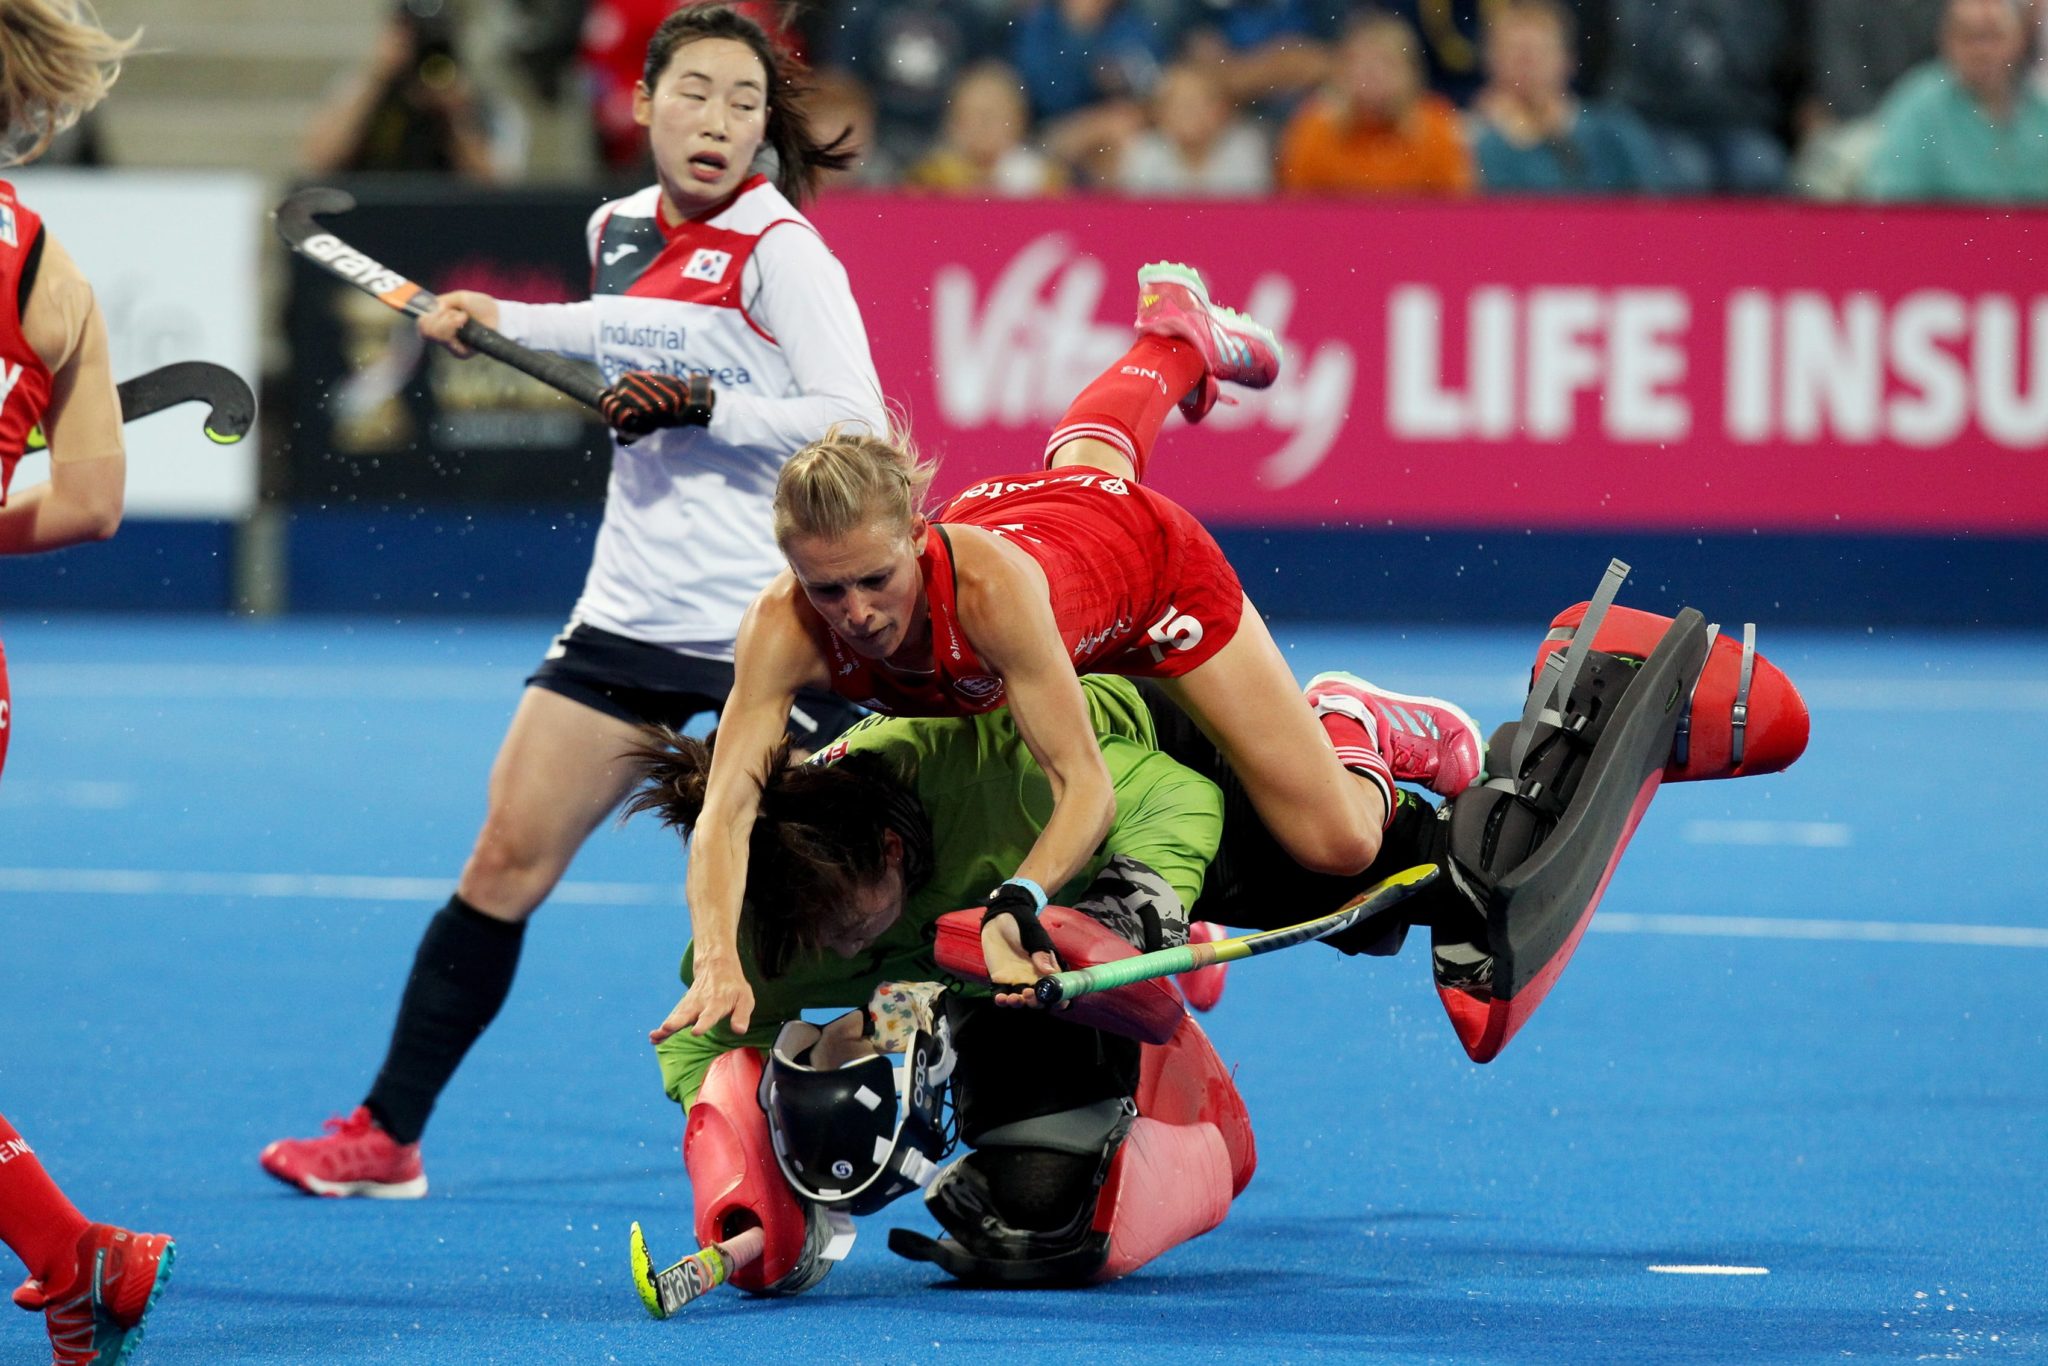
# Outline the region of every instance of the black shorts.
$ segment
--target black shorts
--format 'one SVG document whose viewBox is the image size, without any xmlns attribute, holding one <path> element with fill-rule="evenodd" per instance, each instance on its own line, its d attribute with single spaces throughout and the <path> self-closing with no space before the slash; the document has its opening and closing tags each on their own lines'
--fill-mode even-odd
<svg viewBox="0 0 2048 1366">
<path fill-rule="evenodd" d="M 576 622 L 556 637 L 540 666 L 526 680 L 527 685 L 551 691 L 630 724 L 652 724 L 680 730 L 695 716 L 721 709 L 733 686 L 734 671 L 732 663 L 688 655 Z M 791 742 L 810 751 L 822 748 L 866 713 L 835 694 L 806 690 L 799 694 L 787 724 Z"/>
</svg>

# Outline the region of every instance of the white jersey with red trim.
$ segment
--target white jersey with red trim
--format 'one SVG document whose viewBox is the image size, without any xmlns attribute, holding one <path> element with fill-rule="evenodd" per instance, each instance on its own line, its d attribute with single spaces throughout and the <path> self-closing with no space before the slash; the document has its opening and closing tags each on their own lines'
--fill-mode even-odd
<svg viewBox="0 0 2048 1366">
<path fill-rule="evenodd" d="M 672 226 L 660 220 L 658 185 L 600 207 L 589 222 L 594 297 L 579 304 L 500 304 L 500 331 L 524 344 L 597 363 L 609 383 L 630 369 L 709 376 L 717 395 L 709 427 L 667 429 L 615 449 L 604 520 L 575 619 L 614 633 L 706 657 L 729 659 L 741 614 L 784 562 L 772 539 L 770 505 L 777 473 L 790 455 L 840 422 L 885 431 L 886 417 L 865 330 L 844 269 L 801 213 L 766 178 L 755 175 L 721 208 Z"/>
</svg>

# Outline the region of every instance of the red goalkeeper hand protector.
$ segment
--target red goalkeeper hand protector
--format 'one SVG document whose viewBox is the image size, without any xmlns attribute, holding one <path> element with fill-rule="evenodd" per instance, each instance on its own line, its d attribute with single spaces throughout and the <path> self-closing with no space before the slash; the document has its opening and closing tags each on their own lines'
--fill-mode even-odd
<svg viewBox="0 0 2048 1366">
<path fill-rule="evenodd" d="M 715 393 L 707 376 L 697 373 L 684 378 L 650 371 L 628 371 L 600 395 L 599 409 L 606 422 L 623 436 L 638 437 L 662 428 L 709 425 L 715 404 Z"/>
</svg>

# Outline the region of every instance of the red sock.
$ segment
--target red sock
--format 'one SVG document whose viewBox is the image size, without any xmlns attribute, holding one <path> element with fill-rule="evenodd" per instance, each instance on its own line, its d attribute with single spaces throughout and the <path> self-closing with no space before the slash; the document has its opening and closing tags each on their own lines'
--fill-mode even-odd
<svg viewBox="0 0 2048 1366">
<path fill-rule="evenodd" d="M 89 1222 L 62 1193 L 28 1145 L 4 1117 L 0 1115 L 0 1238 L 21 1258 L 30 1275 L 48 1285 L 71 1278 L 77 1240 Z"/>
<path fill-rule="evenodd" d="M 1140 337 L 1126 354 L 1082 391 L 1056 426 L 1046 448 L 1046 462 L 1061 445 L 1079 438 L 1095 438 L 1118 448 L 1130 459 L 1141 481 L 1153 443 L 1168 413 L 1204 378 L 1204 364 L 1199 352 L 1190 344 L 1171 338 L 1148 335 Z"/>
<path fill-rule="evenodd" d="M 1379 788 L 1385 804 L 1384 826 L 1390 826 L 1396 809 L 1395 791 L 1390 764 L 1380 752 L 1372 732 L 1354 717 L 1329 711 L 1318 716 L 1342 765 L 1349 771 L 1366 778 Z"/>
</svg>

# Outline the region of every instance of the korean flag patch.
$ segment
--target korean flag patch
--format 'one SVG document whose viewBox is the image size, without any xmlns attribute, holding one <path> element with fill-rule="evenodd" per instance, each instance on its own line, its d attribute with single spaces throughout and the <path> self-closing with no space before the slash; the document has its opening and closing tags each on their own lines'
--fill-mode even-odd
<svg viewBox="0 0 2048 1366">
<path fill-rule="evenodd" d="M 9 247 L 17 247 L 18 243 L 16 218 L 13 208 L 7 205 L 0 205 L 0 241 Z"/>
<path fill-rule="evenodd" d="M 707 248 L 700 248 L 695 250 L 682 272 L 685 278 L 717 283 L 722 279 L 732 259 L 731 253 Z"/>
</svg>

